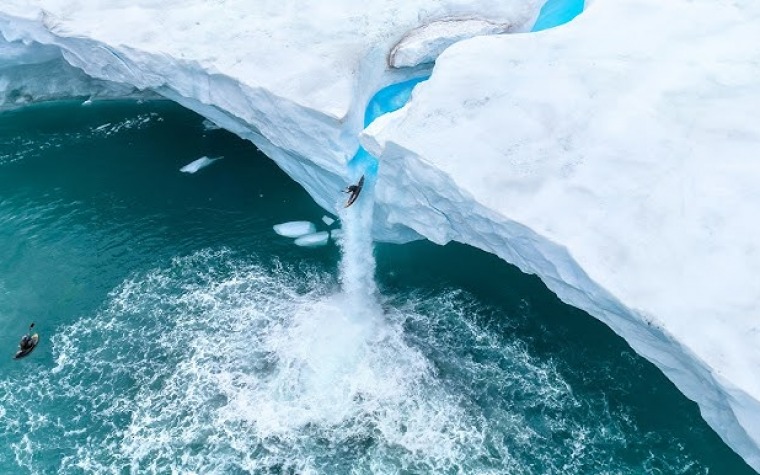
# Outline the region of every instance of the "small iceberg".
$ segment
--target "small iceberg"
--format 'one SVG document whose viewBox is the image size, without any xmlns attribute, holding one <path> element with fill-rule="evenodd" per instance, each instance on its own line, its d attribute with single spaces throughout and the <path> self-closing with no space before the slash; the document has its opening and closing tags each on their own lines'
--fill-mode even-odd
<svg viewBox="0 0 760 475">
<path fill-rule="evenodd" d="M 290 238 L 299 238 L 299 237 L 315 233 L 316 227 L 314 224 L 308 221 L 294 221 L 283 223 L 273 226 L 274 231 L 279 235 Z"/>
<path fill-rule="evenodd" d="M 202 125 L 205 131 L 210 131 L 217 130 L 221 129 L 221 127 L 209 119 L 205 119 L 202 121 Z"/>
<path fill-rule="evenodd" d="M 201 169 L 206 167 L 210 165 L 223 157 L 215 157 L 211 158 L 204 156 L 186 165 L 180 169 L 181 172 L 190 173 L 195 173 Z"/>
<path fill-rule="evenodd" d="M 335 221 L 336 220 L 326 215 L 322 217 L 322 221 L 328 226 L 331 226 Z"/>
<path fill-rule="evenodd" d="M 311 247 L 322 246 L 328 243 L 329 236 L 329 232 L 324 231 L 314 233 L 305 235 L 298 238 L 294 242 L 297 246 L 306 247 Z"/>
</svg>

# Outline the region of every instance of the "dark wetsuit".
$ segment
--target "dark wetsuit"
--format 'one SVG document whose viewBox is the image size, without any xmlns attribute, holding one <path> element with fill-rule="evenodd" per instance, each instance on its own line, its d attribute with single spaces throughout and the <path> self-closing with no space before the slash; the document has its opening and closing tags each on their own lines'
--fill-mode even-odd
<svg viewBox="0 0 760 475">
<path fill-rule="evenodd" d="M 21 341 L 19 345 L 21 350 L 26 350 L 30 348 L 35 345 L 34 344 L 32 338 L 28 335 L 24 335 L 21 340 Z"/>
</svg>

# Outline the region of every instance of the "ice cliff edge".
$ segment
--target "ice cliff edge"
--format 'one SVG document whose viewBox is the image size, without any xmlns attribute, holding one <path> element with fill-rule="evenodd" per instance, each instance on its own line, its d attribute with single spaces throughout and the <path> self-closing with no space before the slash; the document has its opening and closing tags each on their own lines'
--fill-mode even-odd
<svg viewBox="0 0 760 475">
<path fill-rule="evenodd" d="M 760 470 L 760 299 L 758 236 L 760 162 L 751 157 L 760 147 L 760 133 L 752 115 L 760 108 L 758 40 L 760 9 L 749 0 L 730 2 L 625 0 L 596 2 L 572 25 L 531 35 L 510 35 L 462 41 L 442 53 L 431 80 L 418 88 L 409 106 L 372 124 L 361 140 L 382 161 L 378 183 L 377 238 L 399 241 L 421 236 L 440 242 L 455 240 L 481 247 L 538 276 L 565 301 L 583 309 L 610 325 L 699 404 L 706 421 L 756 469 Z M 366 100 L 381 87 L 425 72 L 429 63 L 396 70 L 388 67 L 388 54 L 405 36 L 427 24 L 452 18 L 510 26 L 510 31 L 523 31 L 535 18 L 541 2 L 475 0 L 470 2 L 421 0 L 394 5 L 335 0 L 329 2 L 229 1 L 222 6 L 198 0 L 121 2 L 82 11 L 74 0 L 9 1 L 0 6 L 0 88 L 7 102 L 44 92 L 44 97 L 150 91 L 179 102 L 256 144 L 329 210 L 346 180 L 345 164 L 357 150 Z M 60 72 L 56 84 L 28 72 L 54 64 Z M 428 60 L 424 44 L 441 45 L 425 36 L 414 56 Z"/>
</svg>

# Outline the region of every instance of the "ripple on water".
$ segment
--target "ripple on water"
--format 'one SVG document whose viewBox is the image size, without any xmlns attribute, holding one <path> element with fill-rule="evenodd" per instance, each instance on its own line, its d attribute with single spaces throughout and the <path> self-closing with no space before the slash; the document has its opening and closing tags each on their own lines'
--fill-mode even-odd
<svg viewBox="0 0 760 475">
<path fill-rule="evenodd" d="M 17 387 L 8 379 L 0 379 L 0 443 L 11 447 L 14 460 L 0 460 L 0 464 L 33 465 L 48 454 L 59 473 L 508 473 L 637 473 L 642 465 L 615 465 L 616 452 L 638 442 L 626 439 L 630 423 L 619 414 L 595 408 L 577 397 L 552 362 L 531 357 L 524 344 L 481 322 L 490 310 L 461 292 L 393 296 L 383 303 L 384 314 L 369 308 L 349 308 L 332 276 L 317 271 L 260 265 L 224 250 L 200 252 L 174 261 L 166 267 L 129 279 L 113 291 L 104 309 L 61 329 L 53 338 L 55 366 L 40 373 L 39 384 Z M 650 465 L 676 468 L 689 461 L 654 459 Z M 49 473 L 51 467 L 40 467 L 38 473 Z"/>
</svg>

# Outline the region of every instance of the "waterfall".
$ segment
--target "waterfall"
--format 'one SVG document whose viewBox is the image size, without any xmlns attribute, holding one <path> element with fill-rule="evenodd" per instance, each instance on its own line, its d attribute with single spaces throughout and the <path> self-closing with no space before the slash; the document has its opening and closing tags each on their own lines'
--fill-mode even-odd
<svg viewBox="0 0 760 475">
<path fill-rule="evenodd" d="M 340 280 L 343 291 L 353 309 L 373 309 L 378 306 L 377 291 L 374 275 L 376 266 L 373 249 L 372 232 L 374 200 L 373 194 L 378 170 L 378 160 L 361 147 L 348 165 L 348 175 L 352 183 L 356 183 L 364 175 L 365 183 L 358 199 L 351 207 L 345 208 L 343 203 L 338 203 L 339 215 L 342 223 L 343 237 L 340 242 L 342 257 L 340 265 Z M 394 111 L 402 107 L 408 100 L 414 87 L 429 77 L 425 76 L 389 86 L 376 93 L 366 107 L 364 124 L 365 128 L 380 115 Z"/>
</svg>

